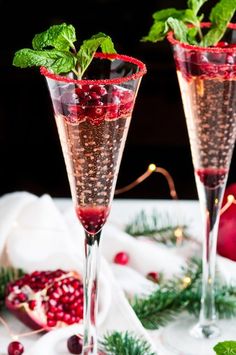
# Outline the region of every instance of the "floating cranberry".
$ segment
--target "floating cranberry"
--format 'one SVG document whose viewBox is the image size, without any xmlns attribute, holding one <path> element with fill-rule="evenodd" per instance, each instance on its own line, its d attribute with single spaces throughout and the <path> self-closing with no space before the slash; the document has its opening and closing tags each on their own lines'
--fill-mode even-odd
<svg viewBox="0 0 236 355">
<path fill-rule="evenodd" d="M 73 354 L 80 354 L 82 353 L 83 343 L 82 338 L 76 335 L 73 335 L 68 339 L 67 344 L 68 350 Z"/>
<path fill-rule="evenodd" d="M 8 355 L 19 355 L 23 354 L 24 350 L 24 349 L 23 345 L 19 342 L 18 341 L 14 341 L 10 343 L 8 347 Z"/>
<path fill-rule="evenodd" d="M 125 252 L 120 252 L 116 254 L 114 258 L 114 262 L 117 264 L 123 265 L 127 265 L 129 261 L 129 255 Z"/>
<path fill-rule="evenodd" d="M 148 278 L 146 279 L 150 279 L 149 280 L 154 282 L 157 283 L 159 282 L 159 276 L 158 272 L 149 272 L 146 277 Z"/>
</svg>

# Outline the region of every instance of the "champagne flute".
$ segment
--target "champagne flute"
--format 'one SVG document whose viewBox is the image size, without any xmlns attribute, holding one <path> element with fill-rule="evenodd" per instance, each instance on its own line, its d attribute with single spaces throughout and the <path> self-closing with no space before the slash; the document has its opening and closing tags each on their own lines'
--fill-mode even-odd
<svg viewBox="0 0 236 355">
<path fill-rule="evenodd" d="M 208 339 L 215 338 L 221 334 L 216 315 L 214 291 L 216 248 L 220 211 L 236 136 L 236 45 L 232 43 L 236 34 L 236 26 L 231 23 L 221 44 L 215 47 L 199 47 L 180 42 L 175 39 L 173 33 L 169 33 L 168 39 L 172 46 L 187 125 L 190 143 L 196 183 L 199 199 L 203 224 L 203 248 L 202 261 L 203 267 L 202 284 L 201 305 L 198 323 L 189 331 L 194 338 Z M 192 345 L 182 337 L 181 354 L 208 354 L 207 350 L 198 350 L 198 344 L 202 346 L 201 341 Z M 203 24 L 203 28 L 209 26 L 209 24 Z M 187 353 L 183 350 L 187 348 Z M 228 42 L 227 46 L 224 41 Z"/>
<path fill-rule="evenodd" d="M 146 71 L 145 65 L 137 59 L 123 55 L 97 53 L 94 58 L 86 73 L 86 79 L 76 81 L 72 73 L 65 76 L 54 75 L 45 68 L 41 68 L 41 72 L 46 78 L 54 110 L 55 118 L 63 153 L 76 214 L 85 231 L 85 261 L 84 284 L 84 322 L 83 355 L 94 355 L 98 352 L 96 323 L 97 311 L 98 273 L 99 264 L 98 255 L 101 232 L 109 214 L 120 164 L 135 101 L 141 79 Z"/>
</svg>

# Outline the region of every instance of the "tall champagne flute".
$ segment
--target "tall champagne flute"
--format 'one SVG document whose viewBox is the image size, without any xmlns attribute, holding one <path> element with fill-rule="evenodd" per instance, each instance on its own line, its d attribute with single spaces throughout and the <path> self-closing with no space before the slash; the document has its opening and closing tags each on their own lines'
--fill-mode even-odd
<svg viewBox="0 0 236 355">
<path fill-rule="evenodd" d="M 214 288 L 215 270 L 216 248 L 220 211 L 236 136 L 236 45 L 232 43 L 236 34 L 236 25 L 230 24 L 225 37 L 217 47 L 199 47 L 181 43 L 175 39 L 173 33 L 169 33 L 168 39 L 172 46 L 187 125 L 190 143 L 196 183 L 199 199 L 203 223 L 203 253 L 202 257 L 203 267 L 201 304 L 199 322 L 192 328 L 191 333 L 196 338 L 212 338 L 220 336 L 215 307 Z M 210 24 L 203 24 L 207 28 Z"/>
<path fill-rule="evenodd" d="M 136 96 L 142 76 L 146 71 L 145 65 L 138 60 L 127 56 L 115 54 L 110 55 L 97 53 L 86 74 L 86 79 L 77 81 L 71 73 L 65 76 L 54 75 L 46 69 L 42 67 L 41 72 L 46 78 L 53 105 L 55 118 L 63 153 L 76 214 L 85 231 L 85 261 L 84 284 L 84 320 L 83 355 L 97 354 L 97 335 L 96 324 L 98 277 L 98 249 L 102 228 L 108 217 L 113 196 L 119 168 Z"/>
</svg>

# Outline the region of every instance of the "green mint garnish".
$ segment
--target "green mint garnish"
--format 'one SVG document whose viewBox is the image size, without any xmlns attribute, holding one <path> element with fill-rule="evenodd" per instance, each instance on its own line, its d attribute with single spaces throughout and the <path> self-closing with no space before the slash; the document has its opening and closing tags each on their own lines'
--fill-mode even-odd
<svg viewBox="0 0 236 355">
<path fill-rule="evenodd" d="M 41 50 L 45 48 L 51 47 L 55 47 L 55 49 L 63 51 L 69 51 L 70 47 L 71 48 L 75 51 L 74 42 L 76 41 L 76 37 L 75 28 L 71 25 L 67 25 L 63 23 L 64 24 L 51 26 L 48 30 L 36 35 L 33 39 L 32 44 L 34 50 Z"/>
<path fill-rule="evenodd" d="M 210 20 L 212 24 L 212 27 L 203 39 L 201 43 L 204 47 L 209 46 L 216 44 L 223 36 L 227 27 L 233 16 L 236 9 L 236 0 L 221 0 L 212 10 L 210 14 Z"/>
<path fill-rule="evenodd" d="M 219 343 L 213 348 L 216 354 L 219 355 L 236 355 L 236 341 L 224 341 Z"/>
<path fill-rule="evenodd" d="M 173 31 L 176 39 L 182 42 L 205 47 L 214 46 L 219 42 L 225 33 L 227 26 L 233 17 L 236 9 L 236 0 L 219 0 L 217 4 L 212 9 L 209 16 L 209 19 L 212 24 L 211 28 L 207 29 L 204 36 L 201 29 L 201 24 L 204 19 L 204 14 L 198 14 L 202 7 L 208 0 L 188 0 L 187 4 L 188 8 L 186 9 L 180 10 L 173 8 L 164 9 L 154 13 L 153 16 L 154 21 L 147 36 L 143 37 L 142 41 L 147 41 L 156 42 L 164 39 L 169 31 Z"/>
<path fill-rule="evenodd" d="M 84 41 L 83 42 L 78 52 L 74 44 L 76 41 L 76 35 L 75 28 L 71 25 L 63 24 L 51 26 L 48 30 L 36 35 L 33 39 L 32 44 L 33 49 L 22 49 L 16 52 L 13 61 L 13 65 L 19 67 L 23 68 L 35 66 L 43 66 L 50 70 L 56 74 L 67 73 L 72 71 L 76 74 L 78 78 L 81 78 L 91 62 L 96 51 L 100 48 L 103 53 L 116 53 L 113 42 L 110 37 L 103 33 L 99 33 Z"/>
</svg>

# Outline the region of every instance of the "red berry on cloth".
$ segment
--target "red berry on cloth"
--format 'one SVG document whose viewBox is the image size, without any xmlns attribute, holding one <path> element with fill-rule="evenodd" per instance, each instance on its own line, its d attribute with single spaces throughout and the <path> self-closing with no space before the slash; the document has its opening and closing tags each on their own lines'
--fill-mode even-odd
<svg viewBox="0 0 236 355">
<path fill-rule="evenodd" d="M 10 343 L 8 347 L 8 355 L 19 355 L 23 354 L 24 350 L 24 349 L 23 345 L 19 342 L 18 341 L 14 341 Z"/>
<path fill-rule="evenodd" d="M 82 338 L 76 335 L 73 335 L 68 339 L 67 344 L 68 350 L 73 354 L 80 354 L 82 353 L 83 343 Z"/>
<path fill-rule="evenodd" d="M 159 275 L 158 272 L 150 272 L 146 275 L 147 279 L 150 279 L 148 280 L 152 281 L 156 283 L 158 283 L 159 279 Z"/>
<path fill-rule="evenodd" d="M 122 265 L 127 265 L 129 261 L 129 255 L 125 252 L 120 252 L 116 254 L 114 258 L 114 263 Z"/>
</svg>

